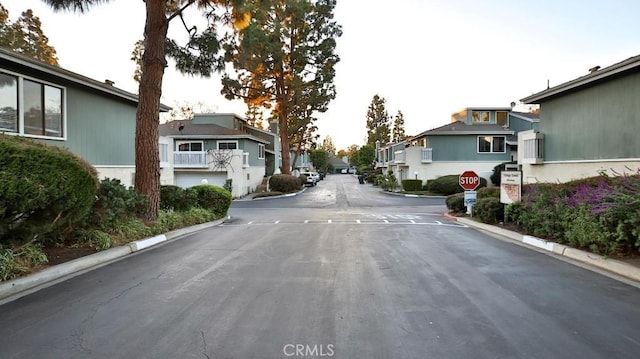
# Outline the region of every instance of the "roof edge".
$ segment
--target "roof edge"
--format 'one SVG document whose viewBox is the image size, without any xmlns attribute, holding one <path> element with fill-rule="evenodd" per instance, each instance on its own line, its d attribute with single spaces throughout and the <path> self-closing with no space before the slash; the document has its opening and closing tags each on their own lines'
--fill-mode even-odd
<svg viewBox="0 0 640 359">
<path fill-rule="evenodd" d="M 589 84 L 609 77 L 635 69 L 640 67 L 640 55 L 637 55 L 603 69 L 592 71 L 594 72 L 586 75 L 531 95 L 520 100 L 522 102 L 526 104 L 532 103 L 536 104 L 546 99 L 563 93 Z"/>
</svg>

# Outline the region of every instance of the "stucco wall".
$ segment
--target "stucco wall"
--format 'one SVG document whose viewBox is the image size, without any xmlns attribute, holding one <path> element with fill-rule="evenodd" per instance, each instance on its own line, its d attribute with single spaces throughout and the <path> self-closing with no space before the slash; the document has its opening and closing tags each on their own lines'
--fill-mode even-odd
<svg viewBox="0 0 640 359">
<path fill-rule="evenodd" d="M 589 177 L 598 176 L 600 171 L 604 171 L 611 176 L 616 173 L 623 174 L 635 174 L 640 168 L 640 157 L 639 159 L 628 161 L 610 161 L 588 162 L 548 163 L 540 165 L 522 165 L 523 175 L 523 183 L 556 182 L 565 182 L 577 179 Z"/>
</svg>

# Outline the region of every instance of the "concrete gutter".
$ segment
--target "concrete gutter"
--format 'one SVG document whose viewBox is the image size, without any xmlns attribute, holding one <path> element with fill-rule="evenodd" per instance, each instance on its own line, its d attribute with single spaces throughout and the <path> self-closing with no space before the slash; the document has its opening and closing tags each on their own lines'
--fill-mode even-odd
<svg viewBox="0 0 640 359">
<path fill-rule="evenodd" d="M 447 213 L 443 215 L 449 219 L 454 220 L 473 228 L 480 229 L 487 232 L 507 238 L 515 242 L 534 247 L 584 264 L 590 267 L 594 267 L 624 278 L 640 283 L 640 267 L 632 265 L 628 263 L 574 248 L 528 235 L 524 235 L 519 233 L 495 226 L 483 223 L 477 222 L 471 219 L 462 217 L 455 217 Z"/>
<path fill-rule="evenodd" d="M 0 283 L 0 304 L 6 303 L 78 275 L 120 259 L 142 250 L 176 239 L 187 234 L 193 233 L 207 228 L 219 225 L 224 222 L 225 218 L 219 220 L 176 230 L 160 235 L 132 242 L 125 245 L 106 250 L 53 266 L 27 276 Z"/>
</svg>

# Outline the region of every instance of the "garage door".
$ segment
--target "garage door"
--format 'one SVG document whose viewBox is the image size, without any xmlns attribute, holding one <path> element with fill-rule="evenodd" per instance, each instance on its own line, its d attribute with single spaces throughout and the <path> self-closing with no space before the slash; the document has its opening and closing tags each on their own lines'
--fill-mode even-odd
<svg viewBox="0 0 640 359">
<path fill-rule="evenodd" d="M 175 176 L 176 185 L 181 187 L 186 188 L 196 185 L 202 184 L 204 179 L 208 184 L 215 185 L 221 187 L 223 187 L 227 178 L 226 173 L 221 174 L 205 173 L 176 173 Z"/>
</svg>

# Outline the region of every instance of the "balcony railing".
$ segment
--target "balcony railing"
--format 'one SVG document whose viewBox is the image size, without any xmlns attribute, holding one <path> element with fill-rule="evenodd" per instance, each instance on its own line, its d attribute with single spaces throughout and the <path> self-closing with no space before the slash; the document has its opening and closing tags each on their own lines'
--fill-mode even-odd
<svg viewBox="0 0 640 359">
<path fill-rule="evenodd" d="M 421 162 L 424 163 L 431 163 L 432 161 L 432 148 L 422 148 L 421 151 Z"/>
<path fill-rule="evenodd" d="M 207 160 L 207 153 L 204 151 L 181 151 L 179 152 L 174 152 L 174 167 L 179 168 L 204 168 L 208 167 Z"/>
</svg>

